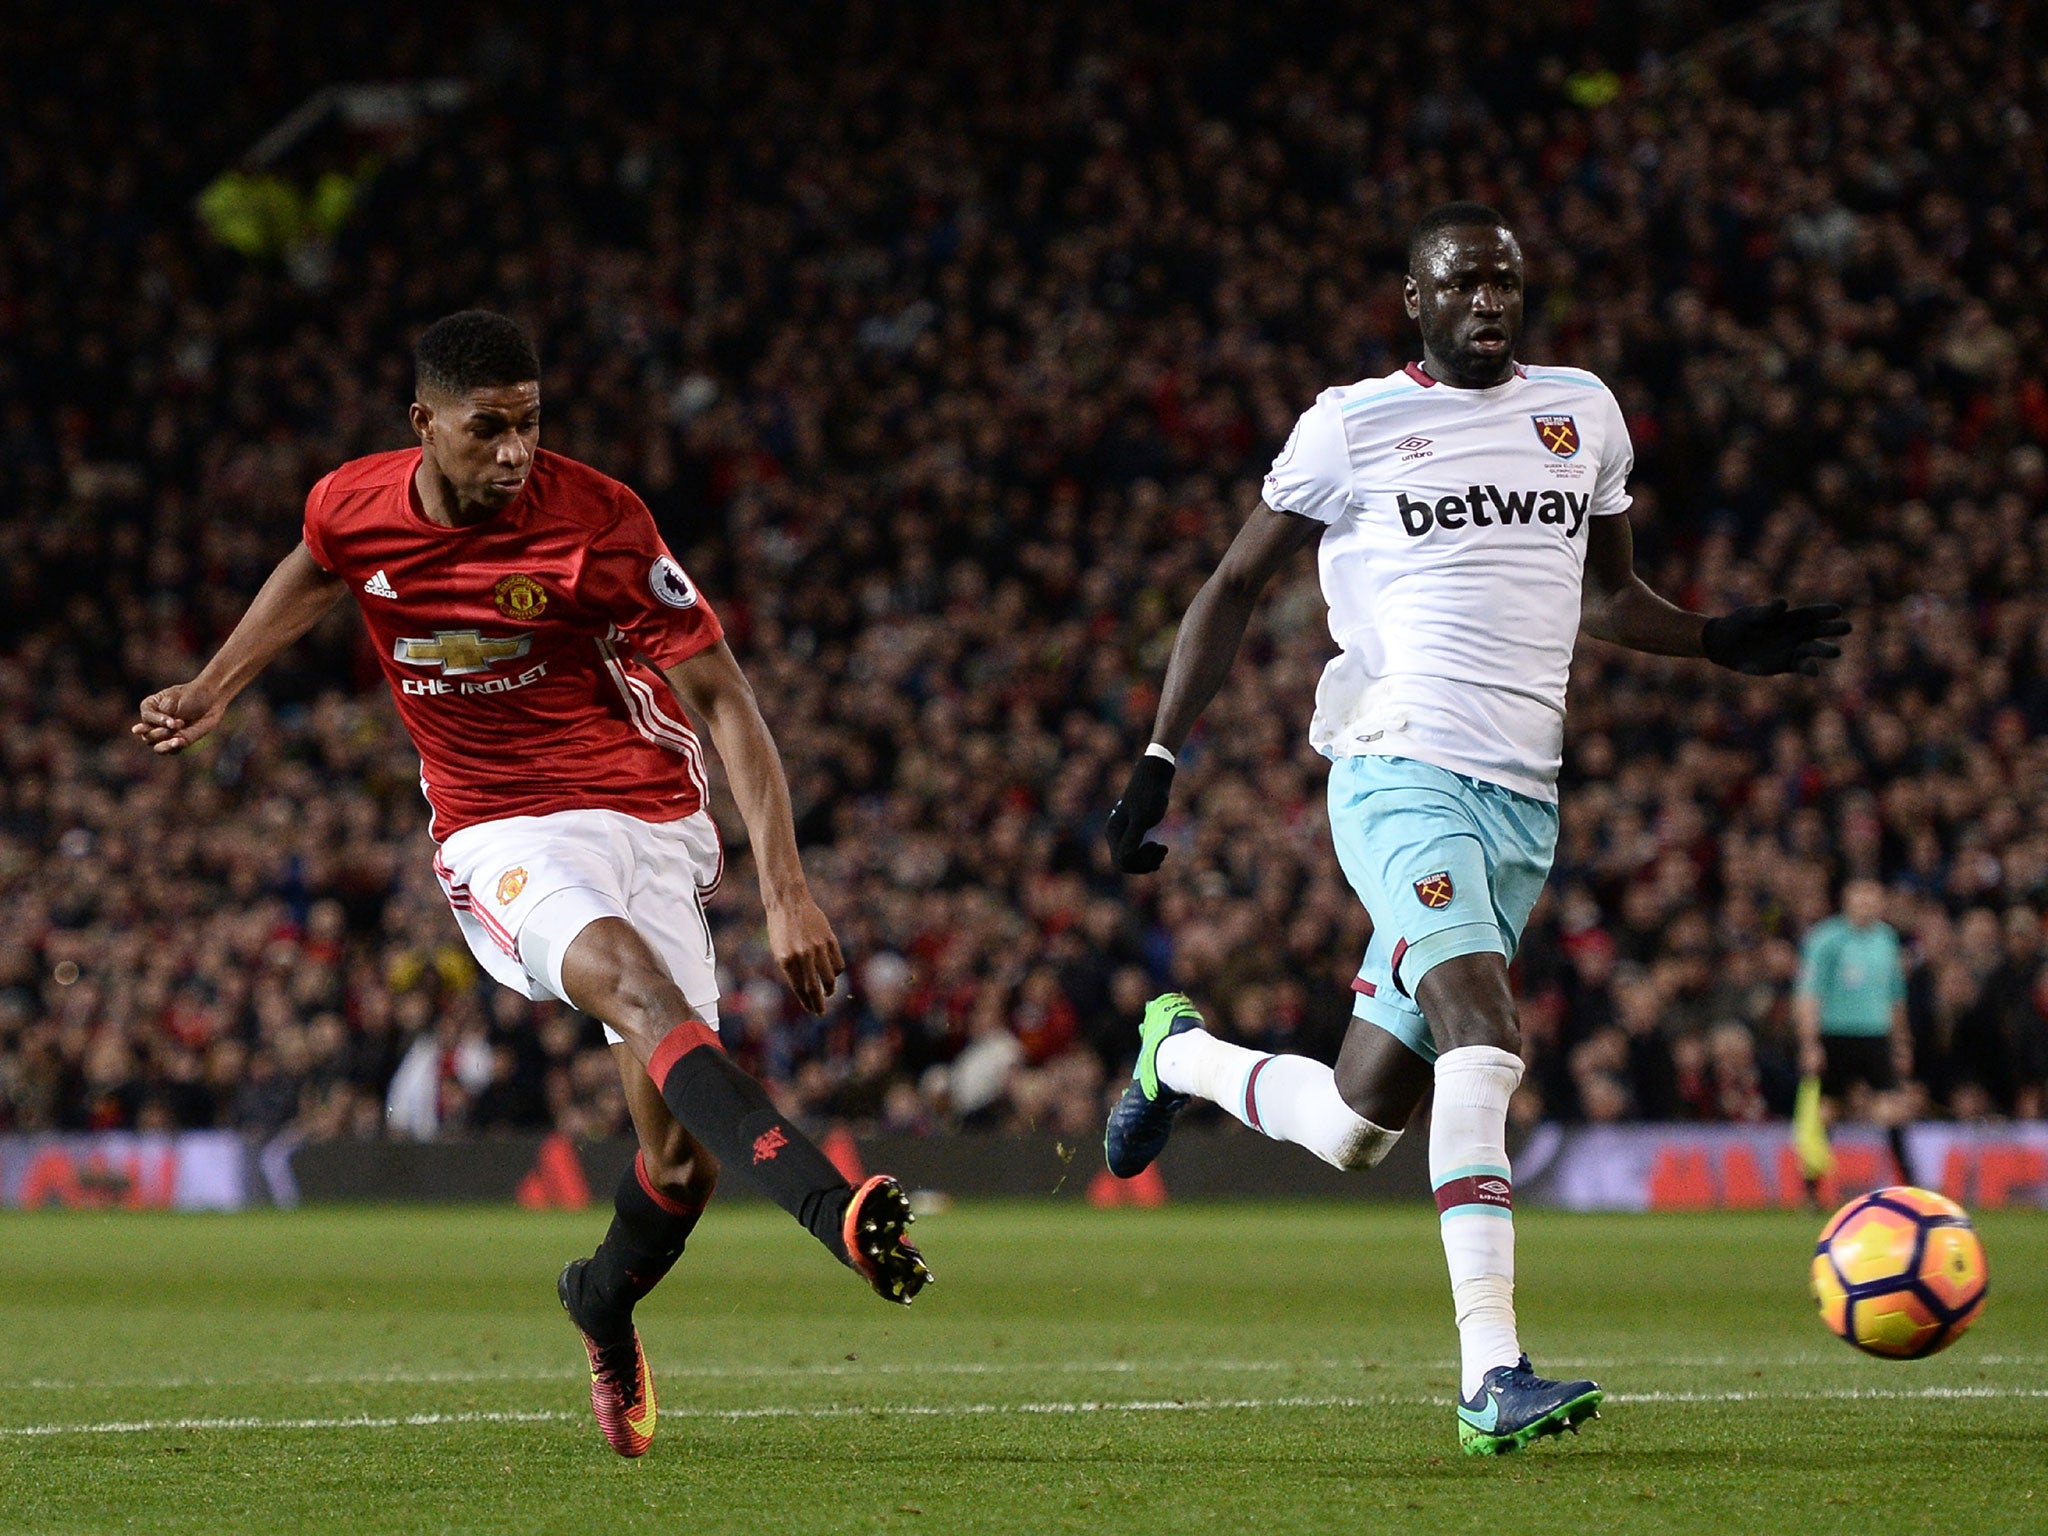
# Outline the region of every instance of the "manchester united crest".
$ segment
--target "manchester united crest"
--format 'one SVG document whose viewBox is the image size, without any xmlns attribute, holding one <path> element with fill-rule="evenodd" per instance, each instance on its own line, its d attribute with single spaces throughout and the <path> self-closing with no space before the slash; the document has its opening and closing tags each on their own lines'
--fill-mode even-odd
<svg viewBox="0 0 2048 1536">
<path fill-rule="evenodd" d="M 1419 900 L 1427 909 L 1438 910 L 1448 906 L 1454 898 L 1454 886 L 1450 875 L 1447 871 L 1434 873 L 1414 883 L 1414 890 Z"/>
<path fill-rule="evenodd" d="M 502 874 L 496 888 L 496 903 L 502 907 L 508 906 L 516 900 L 527 884 L 528 872 L 522 867 L 516 867 Z"/>
<path fill-rule="evenodd" d="M 495 605 L 502 614 L 511 619 L 525 621 L 535 618 L 543 611 L 547 603 L 546 591 L 536 579 L 522 573 L 516 573 L 503 578 L 494 586 L 493 597 Z"/>
<path fill-rule="evenodd" d="M 1579 451 L 1581 443 L 1574 417 L 1567 415 L 1533 415 L 1532 419 L 1539 440 L 1546 449 L 1559 458 L 1571 458 Z"/>
</svg>

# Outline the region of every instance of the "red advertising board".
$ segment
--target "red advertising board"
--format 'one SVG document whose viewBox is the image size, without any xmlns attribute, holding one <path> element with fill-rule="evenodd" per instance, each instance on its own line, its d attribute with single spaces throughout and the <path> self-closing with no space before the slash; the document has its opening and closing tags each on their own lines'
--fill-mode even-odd
<svg viewBox="0 0 2048 1536">
<path fill-rule="evenodd" d="M 248 1154 L 240 1138 L 224 1131 L 152 1135 L 120 1133 L 0 1136 L 0 1208 L 236 1209 L 248 1202 Z"/>
<path fill-rule="evenodd" d="M 1517 1194 L 1525 1202 L 1588 1210 L 1721 1210 L 1801 1207 L 1808 1198 L 1802 1171 L 1786 1125 L 1639 1125 L 1540 1128 L 1516 1154 Z M 1938 1190 L 1972 1209 L 2048 1205 L 2048 1122 L 2021 1122 L 1992 1126 L 1925 1124 L 1909 1127 L 1905 1139 L 1909 1171 L 1900 1170 L 1883 1135 L 1872 1127 L 1839 1127 L 1831 1140 L 1837 1165 L 1820 1190 L 1824 1205 L 1888 1184 L 1910 1181 Z"/>
</svg>

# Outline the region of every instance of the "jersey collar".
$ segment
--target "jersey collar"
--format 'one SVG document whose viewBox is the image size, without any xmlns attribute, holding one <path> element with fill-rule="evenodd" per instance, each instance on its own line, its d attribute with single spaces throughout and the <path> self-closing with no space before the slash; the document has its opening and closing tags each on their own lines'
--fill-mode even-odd
<svg viewBox="0 0 2048 1536">
<path fill-rule="evenodd" d="M 1424 388 L 1439 387 L 1443 383 L 1427 373 L 1418 362 L 1411 361 L 1404 365 L 1404 372 L 1413 380 Z M 1527 377 L 1526 369 L 1518 361 L 1513 366 L 1513 376 L 1499 385 L 1489 386 L 1484 389 L 1458 392 L 1482 394 L 1492 389 L 1499 389 Z"/>
</svg>

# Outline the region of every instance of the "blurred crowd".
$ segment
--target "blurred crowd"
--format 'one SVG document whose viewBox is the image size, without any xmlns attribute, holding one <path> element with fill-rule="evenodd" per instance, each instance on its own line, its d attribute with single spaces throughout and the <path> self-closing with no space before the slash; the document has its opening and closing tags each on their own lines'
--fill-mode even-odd
<svg viewBox="0 0 2048 1536">
<path fill-rule="evenodd" d="M 811 879 L 852 967 L 824 1018 L 803 1016 L 774 975 L 738 821 L 720 801 L 734 871 L 715 907 L 726 1039 L 805 1118 L 887 1129 L 1036 1126 L 1092 1139 L 1149 993 L 1179 986 L 1244 1042 L 1329 1056 L 1344 1031 L 1367 920 L 1336 866 L 1306 720 L 1328 643 L 1312 561 L 1277 581 L 1180 771 L 1163 874 L 1129 882 L 1108 871 L 1099 829 L 1147 732 L 1176 620 L 1246 513 L 1271 454 L 1323 386 L 1388 372 L 1417 354 L 1398 288 L 1406 228 L 1435 202 L 1475 196 L 1507 211 L 1530 259 L 1529 360 L 1591 367 L 1613 384 L 1634 434 L 1637 562 L 1660 592 L 1710 612 L 1779 593 L 1844 603 L 1857 630 L 1822 680 L 1757 680 L 1584 644 L 1573 675 L 1558 868 L 1516 965 L 1529 1070 L 1523 1118 L 1750 1120 L 1787 1112 L 1798 1070 L 1790 1000 L 1800 940 L 1851 876 L 1877 877 L 1905 946 L 1915 1103 L 1924 1114 L 2038 1114 L 2048 1070 L 2048 369 L 2043 369 L 2048 39 L 2038 7 L 1842 1 L 1770 25 L 1703 1 L 1489 0 L 1462 8 L 1024 3 L 747 8 L 477 8 L 458 24 L 390 6 L 88 10 L 25 0 L 0 21 L 0 555 L 0 1128 L 224 1126 L 318 1137 L 623 1128 L 623 1098 L 593 1022 L 480 978 L 433 880 L 416 764 L 345 604 L 182 760 L 155 761 L 125 734 L 142 694 L 193 674 L 294 539 L 306 487 L 341 459 L 406 443 L 410 336 L 439 313 L 483 302 L 530 325 L 545 364 L 546 442 L 632 483 L 726 623 L 784 752 Z M 295 172 L 355 177 L 348 215 L 252 255 L 211 235 L 193 200 L 275 122 L 328 80 L 449 77 L 472 83 L 464 104 L 370 143 L 329 135 Z"/>
</svg>

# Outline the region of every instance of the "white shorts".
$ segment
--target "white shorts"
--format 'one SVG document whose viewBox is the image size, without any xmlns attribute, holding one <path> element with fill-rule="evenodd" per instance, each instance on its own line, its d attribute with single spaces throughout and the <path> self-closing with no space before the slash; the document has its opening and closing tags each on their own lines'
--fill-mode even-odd
<svg viewBox="0 0 2048 1536">
<path fill-rule="evenodd" d="M 718 995 L 715 956 L 704 905 L 723 877 L 723 852 L 715 825 L 705 811 L 661 824 L 603 809 L 576 809 L 539 816 L 516 816 L 473 825 L 452 835 L 436 853 L 435 868 L 470 949 L 489 975 L 528 998 L 568 1000 L 561 977 L 562 956 L 583 927 L 602 917 L 629 921 L 657 953 L 694 1011 L 716 1028 Z M 606 1039 L 616 1045 L 622 1038 L 606 1025 Z"/>
</svg>

